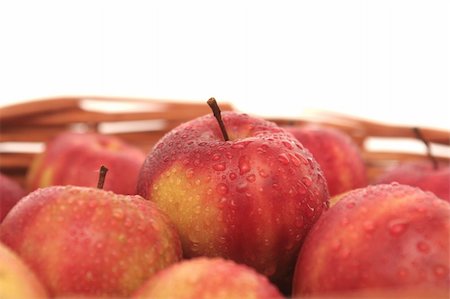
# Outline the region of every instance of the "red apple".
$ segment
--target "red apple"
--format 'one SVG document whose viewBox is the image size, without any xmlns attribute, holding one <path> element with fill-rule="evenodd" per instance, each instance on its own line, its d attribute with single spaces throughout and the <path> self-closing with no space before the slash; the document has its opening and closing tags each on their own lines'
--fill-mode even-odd
<svg viewBox="0 0 450 299">
<path fill-rule="evenodd" d="M 235 112 L 224 112 L 223 122 L 230 140 L 226 141 L 217 121 L 212 115 L 207 115 L 182 124 L 164 136 L 155 146 L 143 165 L 138 182 L 138 194 L 157 203 L 175 224 L 180 234 L 185 257 L 208 256 L 221 256 L 251 266 L 269 277 L 285 292 L 289 291 L 295 260 L 304 237 L 312 225 L 327 207 L 329 197 L 325 179 L 317 163 L 298 141 L 284 130 L 271 122 Z"/>
<path fill-rule="evenodd" d="M 330 194 L 332 196 L 354 189 L 366 186 L 368 182 L 366 167 L 362 157 L 360 149 L 350 136 L 339 130 L 329 127 L 314 125 L 307 125 L 300 127 L 285 127 L 286 130 L 294 135 L 311 153 L 319 164 L 323 172 L 326 179 Z"/>
<path fill-rule="evenodd" d="M 27 266 L 17 255 L 3 244 L 0 242 L 0 298 L 5 299 L 19 299 L 28 298 L 39 299 L 48 298 L 47 292 L 31 270 Z"/>
<path fill-rule="evenodd" d="M 336 294 L 337 298 L 339 293 L 343 292 L 376 290 L 381 292 L 414 288 L 426 293 L 430 292 L 443 293 L 450 291 L 449 276 L 450 258 L 450 204 L 438 198 L 433 194 L 411 186 L 395 184 L 370 186 L 348 192 L 316 222 L 305 240 L 297 261 L 293 285 L 295 296 Z"/>
<path fill-rule="evenodd" d="M 430 161 L 421 161 L 419 162 L 404 162 L 390 168 L 377 179 L 375 183 L 380 184 L 396 182 L 421 188 L 423 190 L 432 192 L 438 197 L 450 202 L 450 165 L 444 165 L 434 166 Z"/>
<path fill-rule="evenodd" d="M 209 258 L 199 257 L 174 264 L 159 272 L 148 280 L 131 298 L 166 298 L 189 299 L 203 299 L 212 298 L 216 299 L 247 298 L 268 298 L 266 299 L 284 298 L 275 286 L 270 283 L 266 277 L 247 266 L 236 263 L 230 260 L 226 260 L 219 258 Z"/>
<path fill-rule="evenodd" d="M 105 165 L 109 170 L 108 179 L 104 187 L 105 190 L 109 190 L 119 194 L 136 194 L 136 189 L 137 177 L 143 162 L 145 158 L 145 154 L 139 149 L 129 144 L 114 136 L 91 133 L 84 133 L 64 132 L 48 142 L 45 150 L 42 154 L 37 156 L 30 168 L 27 179 L 28 187 L 30 191 L 40 188 L 55 185 L 70 185 L 94 187 L 97 180 L 99 165 Z"/>
<path fill-rule="evenodd" d="M 77 295 L 125 297 L 135 291 L 140 285 L 157 271 L 181 259 L 181 244 L 175 229 L 166 216 L 152 202 L 145 200 L 139 196 L 119 195 L 112 192 L 88 187 L 68 186 L 53 186 L 34 191 L 20 201 L 10 212 L 0 226 L 0 240 L 16 252 L 35 272 L 52 296 L 73 296 Z"/>
<path fill-rule="evenodd" d="M 15 181 L 4 175 L 0 173 L 0 223 L 1 223 L 10 210 L 20 199 L 26 195 L 25 190 Z"/>
</svg>

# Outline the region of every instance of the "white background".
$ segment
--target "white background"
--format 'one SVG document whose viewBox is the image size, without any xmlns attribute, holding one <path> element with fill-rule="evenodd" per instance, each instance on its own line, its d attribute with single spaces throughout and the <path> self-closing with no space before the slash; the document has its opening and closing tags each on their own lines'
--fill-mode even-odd
<svg viewBox="0 0 450 299">
<path fill-rule="evenodd" d="M 196 101 L 204 101 L 212 96 L 232 104 L 241 111 L 260 115 L 297 116 L 309 109 L 324 109 L 389 122 L 450 128 L 450 45 L 449 1 L 427 0 L 327 1 L 81 1 L 0 1 L 0 105 L 42 97 L 64 95 L 97 95 L 130 96 Z"/>
</svg>

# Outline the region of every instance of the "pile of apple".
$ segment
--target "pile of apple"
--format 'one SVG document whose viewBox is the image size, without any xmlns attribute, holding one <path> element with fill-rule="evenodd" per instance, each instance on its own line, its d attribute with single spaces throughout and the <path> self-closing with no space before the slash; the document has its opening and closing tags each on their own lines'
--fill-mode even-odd
<svg viewBox="0 0 450 299">
<path fill-rule="evenodd" d="M 64 133 L 47 143 L 46 149 L 31 165 L 27 180 L 28 194 L 10 179 L 0 175 L 0 298 L 285 298 L 342 298 L 348 296 L 352 298 L 413 298 L 448 297 L 450 290 L 450 206 L 449 199 L 450 169 L 448 165 L 410 166 L 406 172 L 394 170 L 375 183 L 368 182 L 365 166 L 359 150 L 350 137 L 335 129 L 311 126 L 282 128 L 266 120 L 234 112 L 221 112 L 214 100 L 209 99 L 213 113 L 182 124 L 165 135 L 147 155 L 116 137 L 87 133 Z M 397 183 L 410 176 L 417 178 L 406 183 Z"/>
</svg>

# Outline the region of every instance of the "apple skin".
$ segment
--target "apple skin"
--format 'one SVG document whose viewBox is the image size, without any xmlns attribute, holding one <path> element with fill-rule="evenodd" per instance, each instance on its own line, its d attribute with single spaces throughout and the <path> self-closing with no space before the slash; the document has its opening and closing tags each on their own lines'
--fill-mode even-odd
<svg viewBox="0 0 450 299">
<path fill-rule="evenodd" d="M 207 256 L 212 257 L 223 257 L 253 267 L 271 279 L 284 293 L 289 292 L 296 258 L 304 237 L 312 225 L 328 207 L 329 196 L 326 182 L 318 164 L 302 145 L 283 129 L 268 121 L 233 112 L 223 112 L 222 117 L 230 137 L 230 141 L 224 141 L 216 119 L 210 114 L 183 124 L 166 134 L 156 145 L 145 161 L 138 180 L 138 194 L 156 203 L 168 215 L 179 231 L 185 257 Z"/>
<path fill-rule="evenodd" d="M 109 169 L 108 176 L 103 189 L 112 191 L 119 194 L 136 194 L 136 187 L 137 179 L 141 166 L 145 159 L 145 153 L 139 149 L 114 136 L 94 133 L 86 133 L 64 132 L 47 142 L 45 150 L 42 154 L 36 156 L 27 175 L 27 188 L 31 191 L 44 187 L 56 185 L 73 185 L 80 186 L 95 187 L 98 177 L 98 170 L 102 164 Z"/>
<path fill-rule="evenodd" d="M 312 296 L 371 290 L 386 291 L 413 288 L 432 291 L 449 292 L 450 212 L 450 204 L 438 198 L 433 194 L 411 186 L 395 184 L 382 184 L 354 190 L 347 193 L 317 221 L 306 238 L 298 258 L 293 283 L 294 296 Z"/>
<path fill-rule="evenodd" d="M 48 298 L 48 294 L 41 283 L 29 268 L 15 253 L 2 243 L 0 243 L 0 298 L 5 299 L 19 299 L 28 298 L 39 299 Z"/>
<path fill-rule="evenodd" d="M 299 127 L 284 127 L 289 132 L 309 150 L 319 164 L 327 181 L 330 197 L 354 189 L 367 186 L 368 184 L 367 170 L 359 148 L 350 136 L 339 130 L 334 128 L 316 125 L 307 125 Z"/>
<path fill-rule="evenodd" d="M 34 191 L 20 201 L 10 212 L 0 226 L 0 240 L 18 254 L 34 271 L 52 296 L 70 296 L 77 295 L 126 297 L 136 290 L 142 283 L 157 271 L 181 259 L 181 244 L 177 232 L 164 213 L 159 210 L 155 204 L 138 196 L 119 195 L 112 192 L 88 187 L 68 186 L 53 186 Z"/>
<path fill-rule="evenodd" d="M 375 183 L 380 184 L 395 182 L 418 187 L 425 191 L 430 191 L 440 198 L 450 202 L 450 165 L 446 164 L 439 165 L 436 169 L 430 161 L 420 161 L 418 162 L 404 162 L 389 169 L 379 177 Z"/>
<path fill-rule="evenodd" d="M 274 285 L 270 283 L 267 278 L 250 267 L 220 258 L 213 258 L 200 257 L 180 262 L 172 265 L 162 270 L 149 279 L 132 297 L 133 299 L 146 298 L 202 299 L 261 298 L 273 299 L 278 298 L 284 298 Z"/>
<path fill-rule="evenodd" d="M 0 173 L 0 224 L 11 209 L 20 199 L 26 195 L 25 190 L 15 181 L 5 175 Z"/>
</svg>

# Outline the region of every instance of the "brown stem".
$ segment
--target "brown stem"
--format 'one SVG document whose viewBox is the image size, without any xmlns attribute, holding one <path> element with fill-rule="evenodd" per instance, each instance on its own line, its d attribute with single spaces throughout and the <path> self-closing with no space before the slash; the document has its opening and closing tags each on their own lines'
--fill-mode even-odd
<svg viewBox="0 0 450 299">
<path fill-rule="evenodd" d="M 106 175 L 109 169 L 102 165 L 100 168 L 99 175 L 98 183 L 97 184 L 97 188 L 99 189 L 103 189 L 104 184 Z"/>
<path fill-rule="evenodd" d="M 211 97 L 207 102 L 207 103 L 210 107 L 214 115 L 214 116 L 219 124 L 224 140 L 228 142 L 229 138 L 222 119 L 221 116 L 221 112 L 219 107 L 215 99 L 216 98 Z"/>
<path fill-rule="evenodd" d="M 427 150 L 427 155 L 428 157 L 431 161 L 433 165 L 433 168 L 436 169 L 438 168 L 438 162 L 436 158 L 432 155 L 431 150 L 431 146 L 429 142 L 424 137 L 421 131 L 418 127 L 413 127 L 413 131 L 417 138 L 422 141 L 425 145 Z"/>
</svg>

